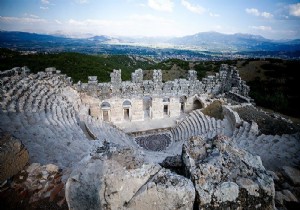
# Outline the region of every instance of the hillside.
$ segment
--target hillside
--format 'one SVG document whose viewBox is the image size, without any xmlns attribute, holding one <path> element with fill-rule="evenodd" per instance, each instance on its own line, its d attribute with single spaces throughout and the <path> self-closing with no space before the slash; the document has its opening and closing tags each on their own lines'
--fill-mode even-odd
<svg viewBox="0 0 300 210">
<path fill-rule="evenodd" d="M 152 60 L 146 58 L 122 55 L 101 55 L 95 56 L 76 53 L 41 54 L 23 55 L 23 54 L 5 49 L 0 49 L 0 70 L 10 69 L 17 66 L 27 66 L 31 71 L 35 73 L 39 71 L 43 71 L 47 67 L 53 66 L 62 71 L 62 73 L 66 74 L 72 78 L 74 82 L 78 82 L 79 80 L 83 82 L 87 82 L 87 77 L 93 75 L 98 76 L 98 80 L 102 82 L 106 82 L 110 80 L 110 72 L 114 69 L 122 69 L 122 79 L 127 80 L 131 79 L 131 72 L 138 68 L 147 68 L 150 64 L 154 64 Z"/>
<path fill-rule="evenodd" d="M 298 79 L 300 75 L 299 67 L 300 61 L 290 60 L 269 59 L 267 60 L 254 60 L 238 61 L 237 64 L 241 78 L 247 82 L 251 89 L 250 95 L 255 101 L 257 105 L 267 108 L 292 116 L 300 117 L 299 107 L 300 96 L 298 83 L 299 83 Z"/>
<path fill-rule="evenodd" d="M 5 49 L 0 49 L 0 70 L 6 70 L 18 66 L 27 66 L 33 72 L 41 71 L 48 67 L 53 66 L 60 70 L 72 78 L 74 82 L 82 81 L 87 82 L 87 77 L 93 75 L 98 76 L 98 82 L 106 82 L 110 80 L 110 72 L 114 69 L 122 69 L 122 80 L 131 80 L 131 73 L 141 67 L 144 71 L 144 79 L 152 79 L 152 69 L 162 69 L 163 77 L 163 81 L 172 80 L 179 78 L 186 78 L 187 70 L 194 69 L 197 71 L 199 81 L 207 75 L 211 75 L 219 71 L 220 64 L 225 63 L 237 66 L 241 77 L 250 87 L 250 95 L 255 101 L 257 105 L 295 117 L 300 117 L 300 112 L 298 111 L 300 96 L 298 89 L 298 79 L 300 75 L 298 68 L 300 65 L 300 61 L 292 60 L 269 59 L 265 60 L 256 59 L 240 60 L 216 61 L 185 61 L 178 59 L 169 59 L 158 63 L 146 57 L 138 56 L 116 55 L 88 55 L 76 53 L 43 54 L 23 55 L 18 52 Z"/>
</svg>

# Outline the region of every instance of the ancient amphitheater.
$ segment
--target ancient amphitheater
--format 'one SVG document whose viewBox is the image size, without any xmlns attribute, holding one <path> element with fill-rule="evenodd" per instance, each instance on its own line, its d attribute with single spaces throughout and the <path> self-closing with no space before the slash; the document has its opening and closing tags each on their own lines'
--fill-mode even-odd
<svg viewBox="0 0 300 210">
<path fill-rule="evenodd" d="M 248 95 L 249 87 L 240 79 L 237 68 L 223 64 L 216 75 L 207 77 L 199 81 L 195 70 L 189 70 L 187 78 L 163 82 L 161 70 L 153 70 L 153 80 L 143 80 L 143 71 L 139 69 L 132 73 L 132 81 L 121 81 L 121 70 L 113 70 L 110 83 L 98 83 L 97 77 L 90 75 L 88 83 L 73 84 L 71 79 L 54 68 L 48 68 L 34 75 L 25 67 L 0 72 L 1 102 L 0 111 L 1 157 L 1 171 L 0 182 L 3 182 L 23 168 L 28 159 L 29 163 L 24 169 L 28 174 L 27 183 L 36 171 L 44 169 L 37 178 L 36 187 L 33 180 L 25 186 L 35 192 L 35 200 L 54 197 L 61 189 L 69 209 L 275 209 L 275 200 L 277 209 L 286 209 L 288 204 L 298 205 L 300 179 L 299 168 L 300 158 L 299 127 L 279 115 L 266 113 L 256 108 Z M 53 172 L 62 174 L 61 185 L 49 188 L 50 181 L 57 177 Z"/>
</svg>

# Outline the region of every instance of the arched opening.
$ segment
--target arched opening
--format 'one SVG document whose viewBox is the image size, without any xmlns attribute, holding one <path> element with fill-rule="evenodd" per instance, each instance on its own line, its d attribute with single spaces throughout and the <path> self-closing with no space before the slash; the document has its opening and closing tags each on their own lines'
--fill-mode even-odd
<svg viewBox="0 0 300 210">
<path fill-rule="evenodd" d="M 150 118 L 151 116 L 152 99 L 150 96 L 144 96 L 143 101 L 143 102 L 144 118 L 147 119 L 145 118 Z"/>
<path fill-rule="evenodd" d="M 168 116 L 169 114 L 169 108 L 170 98 L 166 97 L 164 98 L 163 99 L 163 112 L 164 116 Z"/>
<path fill-rule="evenodd" d="M 163 111 L 164 115 L 168 115 L 168 105 L 164 105 Z"/>
<path fill-rule="evenodd" d="M 202 109 L 203 107 L 201 102 L 197 99 L 195 101 L 194 99 L 193 106 L 193 110 L 198 109 Z"/>
<path fill-rule="evenodd" d="M 130 114 L 131 102 L 129 100 L 125 100 L 123 103 L 123 110 L 124 120 L 129 120 L 130 118 Z"/>
<path fill-rule="evenodd" d="M 185 112 L 185 106 L 187 99 L 187 97 L 185 96 L 181 96 L 180 98 L 181 112 Z"/>
<path fill-rule="evenodd" d="M 101 104 L 102 116 L 103 121 L 109 121 L 110 115 L 110 111 L 111 107 L 109 103 L 108 102 L 104 102 Z"/>
<path fill-rule="evenodd" d="M 170 102 L 170 98 L 163 98 L 163 102 Z"/>
<path fill-rule="evenodd" d="M 89 107 L 88 111 L 88 115 L 91 116 L 91 109 Z"/>
</svg>

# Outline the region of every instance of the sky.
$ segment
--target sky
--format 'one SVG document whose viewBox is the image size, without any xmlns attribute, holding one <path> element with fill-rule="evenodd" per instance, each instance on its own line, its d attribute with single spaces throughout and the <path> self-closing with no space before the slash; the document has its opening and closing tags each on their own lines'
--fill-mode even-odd
<svg viewBox="0 0 300 210">
<path fill-rule="evenodd" d="M 11 31 L 21 31 L 48 34 L 62 34 L 74 37 L 87 37 L 93 35 L 124 36 L 152 36 L 163 37 L 167 36 L 176 37 L 195 34 L 201 32 L 214 31 L 227 34 L 242 33 L 261 35 L 270 39 L 293 39 L 300 38 L 300 0 L 0 0 L 0 30 Z"/>
</svg>

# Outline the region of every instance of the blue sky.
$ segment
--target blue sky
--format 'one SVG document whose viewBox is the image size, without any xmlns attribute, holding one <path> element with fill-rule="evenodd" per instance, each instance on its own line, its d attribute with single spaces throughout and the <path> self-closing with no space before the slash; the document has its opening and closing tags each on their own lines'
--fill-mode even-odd
<svg viewBox="0 0 300 210">
<path fill-rule="evenodd" d="M 211 31 L 215 31 L 228 34 L 239 33 L 246 33 L 262 35 L 267 38 L 276 39 L 289 39 L 300 38 L 300 0 L 253 0 L 0 0 L 0 29 L 10 31 L 22 31 L 51 34 L 64 34 L 76 37 L 80 37 L 93 35 L 148 36 L 181 36 L 194 34 L 200 32 Z"/>
</svg>

